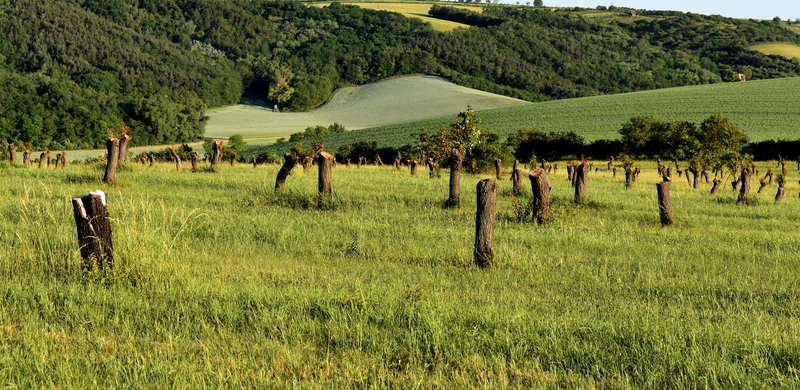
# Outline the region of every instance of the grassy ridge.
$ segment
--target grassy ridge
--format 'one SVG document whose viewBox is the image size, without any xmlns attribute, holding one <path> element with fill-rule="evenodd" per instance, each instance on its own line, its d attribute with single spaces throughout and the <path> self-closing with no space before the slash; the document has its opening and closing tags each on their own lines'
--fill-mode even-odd
<svg viewBox="0 0 800 390">
<path fill-rule="evenodd" d="M 633 116 L 643 114 L 656 114 L 663 120 L 684 119 L 698 123 L 715 113 L 722 113 L 747 132 L 751 141 L 800 138 L 800 113 L 796 110 L 800 102 L 800 78 L 785 78 L 676 88 L 546 102 L 507 108 L 483 110 L 478 113 L 483 126 L 504 135 L 522 128 L 540 128 L 545 131 L 574 131 L 591 141 L 599 139 L 616 139 L 621 125 Z M 355 131 L 325 138 L 327 148 L 334 151 L 340 145 L 364 139 L 377 142 L 379 146 L 398 147 L 412 142 L 411 132 L 424 128 L 434 130 L 453 121 L 456 116 L 446 116 Z M 274 151 L 283 151 L 288 145 L 266 147 Z"/>
<path fill-rule="evenodd" d="M 515 221 L 507 180 L 501 181 L 495 236 L 496 259 L 492 270 L 480 271 L 471 266 L 476 183 L 482 176 L 462 176 L 462 209 L 453 211 L 440 208 L 447 194 L 447 174 L 433 180 L 383 168 L 335 168 L 333 211 L 308 209 L 316 189 L 316 173 L 290 175 L 284 196 L 271 190 L 277 167 L 222 167 L 221 173 L 175 173 L 171 165 L 159 164 L 154 170 L 128 164 L 119 174 L 120 184 L 111 188 L 98 182 L 102 166 L 73 165 L 64 170 L 13 169 L 0 165 L 6 185 L 0 188 L 0 362 L 0 382 L 17 387 L 123 387 L 146 384 L 155 387 L 436 387 L 605 388 L 756 387 L 797 387 L 800 343 L 799 299 L 800 223 L 798 173 L 790 172 L 786 202 L 772 203 L 773 185 L 749 206 L 737 205 L 729 186 L 711 198 L 708 183 L 693 191 L 681 177 L 671 187 L 677 225 L 662 229 L 658 223 L 654 163 L 639 163 L 644 170 L 632 191 L 624 191 L 624 179 L 604 170 L 590 173 L 587 206 L 574 206 L 564 169 L 550 176 L 554 194 L 552 226 L 546 228 Z M 77 273 L 78 253 L 69 198 L 98 188 L 108 192 L 120 273 L 101 282 Z"/>
</svg>

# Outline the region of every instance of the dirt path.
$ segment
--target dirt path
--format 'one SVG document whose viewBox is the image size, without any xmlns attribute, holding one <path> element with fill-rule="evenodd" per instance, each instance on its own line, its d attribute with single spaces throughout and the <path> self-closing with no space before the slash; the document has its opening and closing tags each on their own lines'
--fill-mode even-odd
<svg viewBox="0 0 800 390">
<path fill-rule="evenodd" d="M 155 149 L 161 149 L 177 145 L 181 145 L 184 143 L 180 143 L 176 144 L 170 144 L 156 145 L 140 146 L 128 148 L 128 151 L 140 150 Z M 88 149 L 86 150 L 67 150 L 67 152 L 72 153 L 83 153 L 106 152 L 106 149 Z M 274 139 L 281 138 L 277 136 L 275 137 L 265 137 L 249 138 L 245 138 L 244 141 L 260 140 L 267 139 Z M 193 142 L 189 143 L 185 143 L 189 146 L 194 146 L 201 145 L 205 142 Z M 44 152 L 40 150 L 41 151 L 32 151 L 31 157 L 38 153 Z M 58 150 L 51 150 L 51 152 L 58 152 Z M 23 152 L 18 151 L 19 154 Z"/>
</svg>

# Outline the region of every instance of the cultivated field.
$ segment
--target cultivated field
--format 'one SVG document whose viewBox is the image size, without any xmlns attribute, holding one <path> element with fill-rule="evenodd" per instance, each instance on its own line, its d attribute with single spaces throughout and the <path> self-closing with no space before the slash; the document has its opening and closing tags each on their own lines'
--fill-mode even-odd
<svg viewBox="0 0 800 390">
<path fill-rule="evenodd" d="M 458 86 L 442 78 L 433 76 L 410 76 L 390 79 L 355 87 L 342 88 L 335 93 L 330 102 L 315 110 L 299 113 L 273 113 L 271 107 L 241 105 L 212 109 L 207 112 L 209 119 L 205 133 L 207 137 L 227 138 L 234 134 L 241 134 L 246 137 L 264 137 L 285 136 L 311 126 L 322 125 L 327 126 L 335 122 L 341 123 L 348 129 L 359 129 L 447 115 L 452 117 L 470 104 L 477 110 L 530 104 L 524 101 L 473 89 Z"/>
<path fill-rule="evenodd" d="M 332 211 L 315 210 L 316 168 L 307 175 L 297 168 L 281 194 L 272 190 L 277 167 L 223 166 L 218 173 L 175 173 L 172 165 L 159 164 L 153 169 L 129 163 L 118 172 L 118 186 L 101 185 L 103 165 L 71 165 L 65 170 L 13 168 L 6 162 L 0 164 L 4 184 L 0 191 L 0 383 L 9 388 L 237 388 L 507 388 L 797 388 L 800 363 L 800 202 L 800 175 L 792 164 L 784 203 L 773 202 L 774 184 L 748 205 L 737 205 L 729 184 L 716 196 L 708 196 L 709 184 L 691 190 L 683 178 L 675 178 L 671 191 L 676 224 L 662 229 L 659 223 L 654 182 L 658 181 L 654 162 L 639 162 L 644 171 L 630 191 L 606 169 L 589 174 L 587 203 L 575 207 L 564 167 L 550 177 L 553 193 L 553 218 L 549 228 L 518 222 L 509 196 L 508 171 L 501 182 L 495 229 L 495 260 L 491 269 L 479 270 L 471 264 L 475 217 L 475 185 L 484 175 L 462 175 L 462 208 L 453 211 L 440 207 L 447 196 L 447 172 L 435 180 L 385 168 L 334 168 Z M 108 193 L 117 261 L 114 273 L 85 275 L 78 272 L 79 254 L 70 198 L 99 188 Z M 762 173 L 775 164 L 758 163 Z"/>
<path fill-rule="evenodd" d="M 470 26 L 465 24 L 434 18 L 428 15 L 428 11 L 430 10 L 432 3 L 394 3 L 371 2 L 367 3 L 341 3 L 348 5 L 355 5 L 364 8 L 376 10 L 382 10 L 400 13 L 407 17 L 414 17 L 430 23 L 435 30 L 440 31 L 450 31 L 458 27 L 469 28 Z M 479 6 L 462 6 L 447 4 L 456 8 L 461 8 L 470 10 L 474 12 L 481 13 L 484 9 Z M 312 2 L 314 3 L 306 3 L 311 6 L 327 6 L 331 3 L 322 3 Z"/>
<path fill-rule="evenodd" d="M 545 131 L 574 131 L 591 141 L 599 139 L 618 139 L 621 126 L 636 114 L 657 114 L 661 120 L 673 120 L 684 119 L 698 124 L 716 112 L 725 115 L 747 132 L 751 141 L 759 141 L 773 139 L 787 139 L 794 140 L 800 138 L 800 110 L 800 78 L 785 78 L 676 88 L 545 102 L 500 109 L 484 110 L 476 114 L 482 119 L 482 126 L 504 135 L 522 128 L 539 128 Z M 446 125 L 454 119 L 453 115 L 372 128 L 325 137 L 326 145 L 333 150 L 346 143 L 365 139 L 378 142 L 378 146 L 389 146 L 398 147 L 412 142 L 412 132 L 424 128 L 434 130 Z"/>
<path fill-rule="evenodd" d="M 765 54 L 772 55 L 777 55 L 782 56 L 788 58 L 796 58 L 800 59 L 800 46 L 794 44 L 786 43 L 768 43 L 752 46 L 749 49 L 758 51 Z"/>
</svg>

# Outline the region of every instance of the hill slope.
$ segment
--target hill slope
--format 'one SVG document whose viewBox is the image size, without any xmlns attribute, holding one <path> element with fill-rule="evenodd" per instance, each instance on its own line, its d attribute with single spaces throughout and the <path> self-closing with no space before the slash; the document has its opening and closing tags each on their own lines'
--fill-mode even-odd
<svg viewBox="0 0 800 390">
<path fill-rule="evenodd" d="M 727 116 L 748 133 L 751 141 L 760 141 L 772 139 L 800 139 L 800 112 L 796 111 L 800 103 L 800 78 L 792 78 L 684 87 L 605 96 L 570 99 L 481 111 L 477 113 L 485 127 L 504 135 L 522 128 L 539 128 L 545 131 L 575 131 L 589 141 L 600 139 L 616 139 L 621 125 L 633 116 L 641 114 L 656 114 L 663 120 L 684 119 L 698 123 L 717 112 Z M 447 124 L 455 119 L 454 115 L 440 117 L 325 136 L 326 149 L 335 150 L 341 145 L 364 139 L 376 142 L 379 147 L 398 147 L 412 143 L 412 132 L 425 128 L 432 130 Z M 290 145 L 282 144 L 261 148 L 282 154 Z M 306 147 L 315 139 L 303 140 Z"/>
<path fill-rule="evenodd" d="M 344 88 L 337 91 L 329 102 L 316 110 L 298 113 L 274 113 L 271 108 L 248 105 L 240 105 L 215 109 L 208 112 L 209 119 L 206 130 L 206 137 L 225 138 L 237 133 L 249 137 L 281 136 L 300 131 L 309 126 L 328 125 L 337 122 L 352 130 L 449 115 L 455 115 L 469 104 L 479 110 L 530 104 L 524 101 L 490 93 L 458 86 L 442 78 L 431 76 L 414 76 L 397 78 L 361 86 Z"/>
</svg>

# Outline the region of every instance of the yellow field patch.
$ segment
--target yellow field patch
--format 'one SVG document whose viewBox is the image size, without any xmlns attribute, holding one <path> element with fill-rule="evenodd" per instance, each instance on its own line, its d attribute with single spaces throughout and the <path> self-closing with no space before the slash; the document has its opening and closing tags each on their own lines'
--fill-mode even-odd
<svg viewBox="0 0 800 390">
<path fill-rule="evenodd" d="M 462 27 L 466 28 L 470 25 L 430 17 L 428 14 L 432 4 L 426 3 L 386 3 L 377 2 L 373 3 L 341 3 L 348 5 L 355 5 L 366 9 L 381 10 L 400 13 L 407 17 L 414 17 L 430 23 L 435 30 L 440 31 L 450 31 L 458 27 Z M 483 7 L 463 6 L 452 6 L 458 8 L 467 9 L 475 12 L 482 13 Z M 305 3 L 309 5 L 322 7 L 330 5 L 330 3 L 316 3 Z"/>
<path fill-rule="evenodd" d="M 788 43 L 770 43 L 766 44 L 763 44 L 752 46 L 748 49 L 753 50 L 769 55 L 779 55 L 788 58 L 800 58 L 800 46 L 794 44 Z"/>
</svg>

